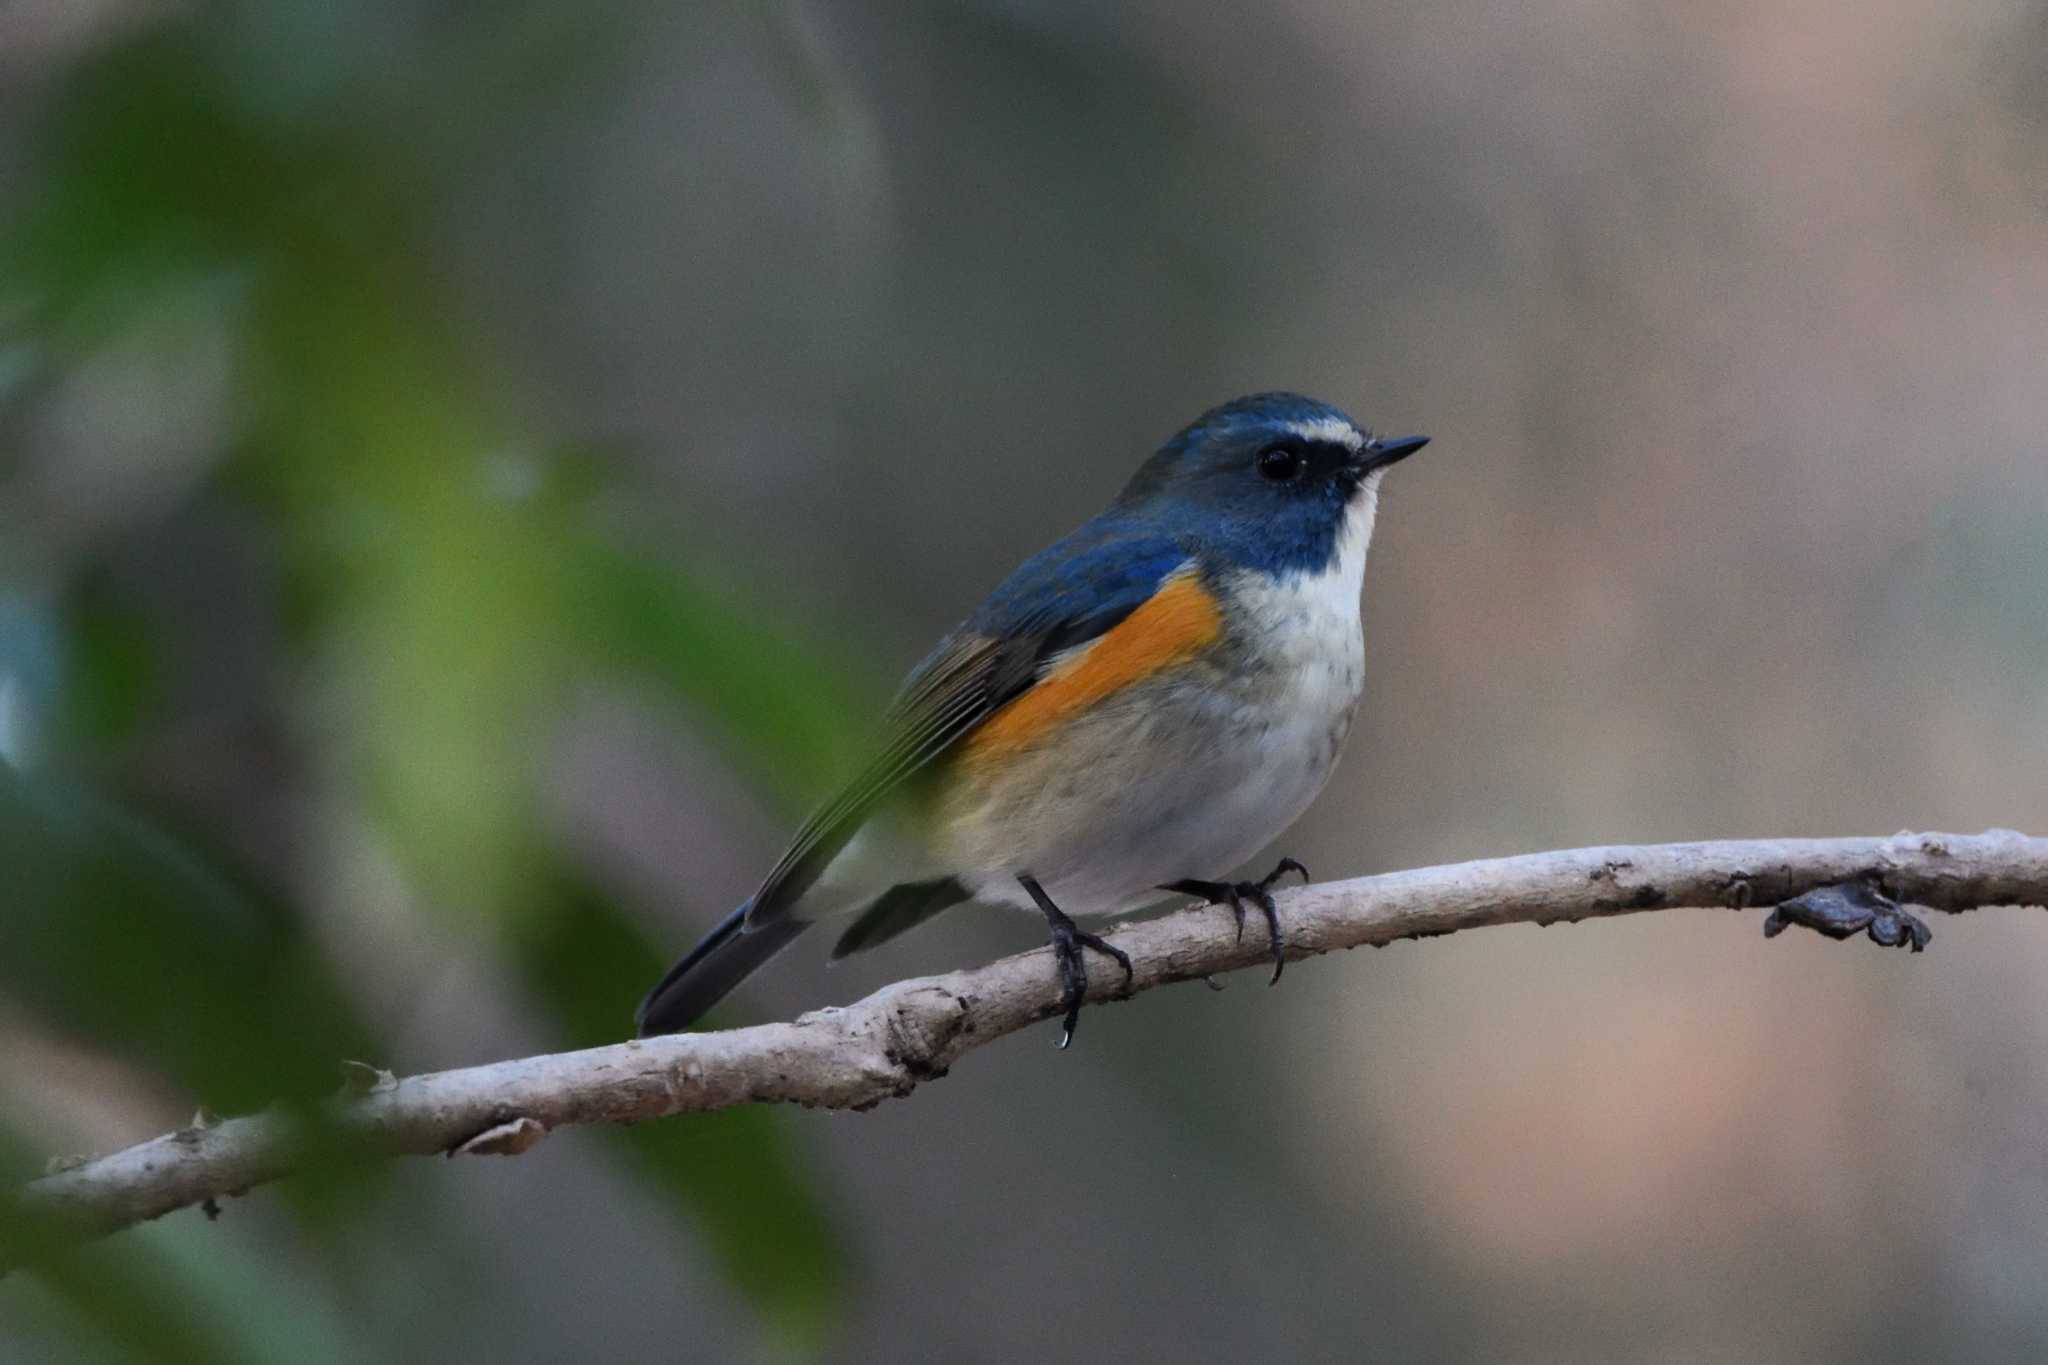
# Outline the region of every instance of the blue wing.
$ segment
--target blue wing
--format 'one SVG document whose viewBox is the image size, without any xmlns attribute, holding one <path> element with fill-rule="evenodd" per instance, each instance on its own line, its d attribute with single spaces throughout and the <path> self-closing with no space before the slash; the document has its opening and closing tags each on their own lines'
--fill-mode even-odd
<svg viewBox="0 0 2048 1365">
<path fill-rule="evenodd" d="M 1188 560 L 1190 552 L 1182 543 L 1141 522 L 1099 517 L 1024 563 L 1005 580 L 962 627 L 963 632 L 993 638 L 1030 637 L 1043 645 L 1036 661 L 1106 633 L 1157 592 L 1162 581 Z"/>
<path fill-rule="evenodd" d="M 955 745 L 1001 707 L 1033 684 L 1050 658 L 1108 632 L 1150 598 L 1165 579 L 1189 559 L 1189 550 L 1170 536 L 1138 522 L 1099 517 L 1024 563 L 907 676 L 885 721 L 878 755 L 848 787 L 809 818 L 755 895 L 745 920 L 750 928 L 782 918 L 848 842 L 878 802 Z"/>
</svg>

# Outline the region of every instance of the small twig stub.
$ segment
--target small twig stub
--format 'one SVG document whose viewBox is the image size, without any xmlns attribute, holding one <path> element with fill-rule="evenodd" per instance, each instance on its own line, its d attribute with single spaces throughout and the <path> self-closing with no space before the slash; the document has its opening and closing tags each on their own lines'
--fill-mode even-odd
<svg viewBox="0 0 2048 1365">
<path fill-rule="evenodd" d="M 1884 892 L 1876 877 L 1867 877 L 1851 882 L 1817 888 L 1780 904 L 1771 913 L 1764 924 L 1764 936 L 1774 937 L 1790 925 L 1802 925 L 1835 940 L 1844 940 L 1860 932 L 1882 947 L 1904 947 L 1917 954 L 1929 945 L 1932 935 L 1926 923 Z"/>
<path fill-rule="evenodd" d="M 530 1149 L 548 1134 L 548 1127 L 531 1118 L 522 1116 L 489 1128 L 451 1149 L 448 1155 L 518 1155 Z"/>
</svg>

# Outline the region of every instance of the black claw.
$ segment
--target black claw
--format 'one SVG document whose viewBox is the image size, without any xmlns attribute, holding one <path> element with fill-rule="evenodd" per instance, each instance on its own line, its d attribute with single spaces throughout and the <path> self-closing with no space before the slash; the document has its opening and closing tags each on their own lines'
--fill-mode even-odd
<svg viewBox="0 0 2048 1365">
<path fill-rule="evenodd" d="M 1304 885 L 1313 879 L 1306 866 L 1296 859 L 1289 857 L 1281 859 L 1274 869 L 1259 884 L 1264 888 L 1269 889 L 1278 883 L 1284 874 L 1291 871 L 1299 875 Z"/>
<path fill-rule="evenodd" d="M 1134 969 L 1132 961 L 1127 954 L 1101 937 L 1090 933 L 1077 932 L 1075 936 L 1077 944 L 1108 956 L 1120 966 L 1123 974 L 1122 992 L 1128 996 L 1134 985 Z"/>
<path fill-rule="evenodd" d="M 1246 914 L 1243 903 L 1242 884 L 1194 879 L 1184 879 L 1172 883 L 1159 885 L 1160 890 L 1199 898 L 1211 905 L 1227 905 L 1233 913 L 1238 941 L 1242 940 Z"/>
<path fill-rule="evenodd" d="M 1128 955 L 1099 936 L 1081 931 L 1070 918 L 1054 904 L 1034 877 L 1022 876 L 1020 881 L 1046 918 L 1062 986 L 1063 1030 L 1058 1046 L 1062 1051 L 1070 1045 L 1087 991 L 1087 977 L 1083 949 L 1091 949 L 1112 958 L 1123 969 L 1123 993 L 1128 994 L 1134 984 L 1134 967 Z"/>
<path fill-rule="evenodd" d="M 1085 969 L 1070 921 L 1064 926 L 1053 925 L 1052 936 L 1061 983 L 1064 1014 L 1063 1031 L 1058 1046 L 1063 1050 L 1070 1044 L 1086 989 Z"/>
<path fill-rule="evenodd" d="M 1260 909 L 1267 923 L 1274 969 L 1268 985 L 1277 983 L 1284 969 L 1286 941 L 1270 890 L 1289 872 L 1297 873 L 1305 884 L 1311 875 L 1302 863 L 1292 858 L 1283 858 L 1267 876 L 1256 882 L 1215 882 L 1196 879 L 1187 879 L 1160 886 L 1161 890 L 1198 897 L 1213 905 L 1227 905 L 1234 915 L 1238 942 L 1242 941 L 1246 915 L 1245 902 L 1250 901 Z"/>
<path fill-rule="evenodd" d="M 1268 985 L 1277 984 L 1285 965 L 1285 939 L 1274 900 L 1263 884 L 1253 884 L 1246 894 L 1261 910 L 1267 922 L 1271 954 L 1274 964 L 1274 970 Z"/>
</svg>

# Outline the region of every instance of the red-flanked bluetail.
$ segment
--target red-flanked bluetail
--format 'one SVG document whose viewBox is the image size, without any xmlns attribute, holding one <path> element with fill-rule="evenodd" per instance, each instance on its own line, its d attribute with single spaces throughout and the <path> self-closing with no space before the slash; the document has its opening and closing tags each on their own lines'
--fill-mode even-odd
<svg viewBox="0 0 2048 1365">
<path fill-rule="evenodd" d="M 1289 826 L 1325 785 L 1349 730 L 1364 680 L 1360 593 L 1382 477 L 1427 438 L 1378 439 L 1333 407 L 1297 395 L 1267 392 L 1209 410 L 1145 461 L 1107 511 L 1022 565 L 911 672 L 892 707 L 870 766 L 804 824 L 751 899 L 721 922 L 649 993 L 637 1016 L 642 1035 L 682 1030 L 815 921 L 844 919 L 834 957 L 871 948 L 964 901 L 1010 904 L 1043 914 L 1056 949 L 1070 1040 L 1086 986 L 1085 948 L 1106 955 L 1129 974 L 1129 960 L 1069 917 L 1124 913 L 1178 892 L 1232 906 L 1241 927 L 1247 901 L 1264 912 L 1278 974 L 1284 939 L 1269 891 L 1290 860 L 1261 882 L 1222 880 Z"/>
</svg>

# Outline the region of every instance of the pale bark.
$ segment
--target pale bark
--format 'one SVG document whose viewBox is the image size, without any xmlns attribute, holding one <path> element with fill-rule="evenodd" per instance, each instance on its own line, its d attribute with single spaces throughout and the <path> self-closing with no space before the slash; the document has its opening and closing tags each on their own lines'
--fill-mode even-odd
<svg viewBox="0 0 2048 1365">
<path fill-rule="evenodd" d="M 763 1101 L 862 1110 L 945 1074 L 965 1053 L 1059 1012 L 1059 989 L 1051 954 L 1043 948 L 972 969 L 894 984 L 850 1006 L 819 1010 L 791 1022 L 659 1038 L 397 1079 L 358 1067 L 360 1083 L 325 1110 L 322 1156 L 367 1159 L 403 1154 L 517 1153 L 562 1125 L 638 1121 Z M 1290 959 L 1491 925 L 1563 922 L 1686 906 L 1762 910 L 1828 887 L 1847 888 L 1831 906 L 1879 905 L 1857 887 L 1872 886 L 1909 905 L 1951 913 L 1992 906 L 2048 904 L 2048 840 L 1996 830 L 1976 836 L 1902 834 L 1889 839 L 1765 840 L 1583 849 L 1443 866 L 1303 887 L 1278 895 Z M 23 1210 L 66 1238 L 95 1236 L 248 1189 L 297 1170 L 308 1158 L 302 1128 L 274 1111 L 190 1128 L 49 1174 L 18 1192 Z M 1133 992 L 1264 963 L 1269 946 L 1257 914 L 1238 939 L 1226 908 L 1193 908 L 1121 927 L 1112 937 L 1135 964 Z M 1090 1000 L 1100 1003 L 1119 995 L 1122 975 L 1103 959 L 1090 956 Z M 1873 937 L 1899 939 L 1901 919 L 1882 915 Z M 620 982 L 622 1021 L 638 982 Z"/>
</svg>

